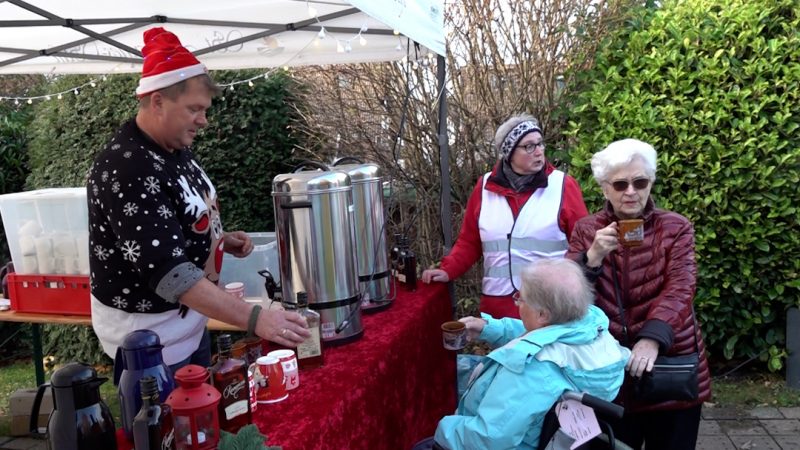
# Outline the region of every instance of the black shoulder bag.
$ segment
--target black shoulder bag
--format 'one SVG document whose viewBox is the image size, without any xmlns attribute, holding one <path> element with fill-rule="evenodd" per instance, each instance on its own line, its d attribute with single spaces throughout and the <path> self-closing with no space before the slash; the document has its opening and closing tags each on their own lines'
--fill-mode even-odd
<svg viewBox="0 0 800 450">
<path fill-rule="evenodd" d="M 670 400 L 685 401 L 697 400 L 699 393 L 698 372 L 699 352 L 696 323 L 693 308 L 692 309 L 692 319 L 694 338 L 694 352 L 686 355 L 670 356 L 658 356 L 655 361 L 652 372 L 645 372 L 641 378 L 636 379 L 633 387 L 634 395 L 639 399 L 651 403 L 657 403 Z M 612 274 L 616 300 L 618 305 L 620 318 L 622 324 L 624 345 L 629 346 L 627 328 L 617 275 L 616 264 L 612 258 Z"/>
</svg>

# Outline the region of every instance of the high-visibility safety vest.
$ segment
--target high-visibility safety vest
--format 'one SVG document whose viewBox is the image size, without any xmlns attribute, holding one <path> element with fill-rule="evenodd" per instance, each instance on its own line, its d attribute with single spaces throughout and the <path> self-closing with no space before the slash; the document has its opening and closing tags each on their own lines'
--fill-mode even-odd
<svg viewBox="0 0 800 450">
<path fill-rule="evenodd" d="M 565 175 L 562 171 L 554 170 L 548 177 L 548 186 L 544 189 L 537 189 L 522 208 L 515 221 L 506 197 L 484 189 L 490 173 L 484 174 L 483 181 L 482 200 L 478 223 L 483 252 L 484 274 L 482 284 L 482 290 L 484 295 L 499 296 L 508 295 L 521 288 L 519 274 L 524 266 L 541 258 L 562 258 L 568 247 L 567 235 L 559 228 L 558 222 Z"/>
</svg>

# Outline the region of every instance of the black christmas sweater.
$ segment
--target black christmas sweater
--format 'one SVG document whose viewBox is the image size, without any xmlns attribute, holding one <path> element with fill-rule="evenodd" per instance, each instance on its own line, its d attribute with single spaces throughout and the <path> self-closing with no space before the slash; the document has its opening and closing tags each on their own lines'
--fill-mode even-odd
<svg viewBox="0 0 800 450">
<path fill-rule="evenodd" d="M 92 295 L 105 305 L 132 313 L 159 313 L 179 308 L 178 297 L 203 277 L 217 283 L 222 261 L 222 228 L 216 191 L 188 148 L 168 152 L 154 142 L 131 120 L 123 125 L 103 151 L 96 157 L 87 181 L 87 197 L 89 214 L 90 276 Z"/>
</svg>

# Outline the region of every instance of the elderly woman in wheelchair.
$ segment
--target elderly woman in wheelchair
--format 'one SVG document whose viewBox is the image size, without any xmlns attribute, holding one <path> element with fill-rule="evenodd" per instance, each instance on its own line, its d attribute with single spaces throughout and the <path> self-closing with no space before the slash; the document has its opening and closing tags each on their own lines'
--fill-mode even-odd
<svg viewBox="0 0 800 450">
<path fill-rule="evenodd" d="M 587 393 L 606 401 L 613 400 L 623 382 L 624 368 L 630 353 L 609 334 L 607 316 L 593 304 L 594 293 L 581 268 L 570 259 L 541 260 L 525 268 L 521 272 L 522 287 L 515 299 L 522 320 L 506 318 L 498 320 L 486 315 L 481 318 L 467 317 L 460 319 L 466 325 L 470 338 L 483 340 L 496 348 L 475 369 L 454 415 L 446 416 L 439 423 L 433 441 L 429 440 L 428 448 L 461 449 L 537 449 L 545 416 L 566 390 Z"/>
</svg>

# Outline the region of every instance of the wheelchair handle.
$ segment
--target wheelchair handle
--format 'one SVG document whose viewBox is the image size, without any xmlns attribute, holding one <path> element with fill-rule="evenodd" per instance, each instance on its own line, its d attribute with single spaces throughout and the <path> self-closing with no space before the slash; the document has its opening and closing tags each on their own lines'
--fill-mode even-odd
<svg viewBox="0 0 800 450">
<path fill-rule="evenodd" d="M 567 391 L 561 396 L 565 399 L 572 399 L 592 408 L 601 416 L 612 419 L 621 419 L 625 411 L 623 407 L 614 403 L 608 402 L 599 398 L 588 394 L 571 391 Z"/>
</svg>

